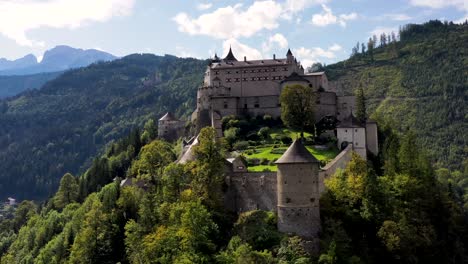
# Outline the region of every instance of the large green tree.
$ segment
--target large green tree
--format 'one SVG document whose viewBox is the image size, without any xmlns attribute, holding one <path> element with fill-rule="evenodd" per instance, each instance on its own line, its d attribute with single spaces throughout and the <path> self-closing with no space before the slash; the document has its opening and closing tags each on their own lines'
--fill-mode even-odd
<svg viewBox="0 0 468 264">
<path fill-rule="evenodd" d="M 314 119 L 316 100 L 314 93 L 311 88 L 295 84 L 297 85 L 286 86 L 282 91 L 280 96 L 281 110 L 281 117 L 283 121 L 287 126 L 291 128 L 302 132 L 307 131 L 312 131 L 315 123 Z"/>
</svg>

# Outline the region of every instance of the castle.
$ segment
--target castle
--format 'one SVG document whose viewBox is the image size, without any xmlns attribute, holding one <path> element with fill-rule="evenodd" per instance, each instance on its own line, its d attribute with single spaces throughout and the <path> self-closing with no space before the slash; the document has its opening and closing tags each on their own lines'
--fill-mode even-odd
<svg viewBox="0 0 468 264">
<path fill-rule="evenodd" d="M 225 182 L 228 187 L 225 193 L 225 208 L 238 213 L 257 209 L 275 211 L 278 216 L 278 229 L 284 233 L 293 234 L 303 237 L 309 244 L 308 248 L 314 252 L 318 247 L 318 234 L 320 230 L 319 198 L 324 189 L 324 179 L 334 174 L 337 169 L 344 168 L 351 158 L 353 150 L 366 159 L 368 152 L 378 154 L 377 127 L 376 123 L 371 121 L 361 122 L 353 116 L 355 101 L 354 96 L 337 96 L 335 89 L 329 82 L 324 72 L 307 73 L 289 49 L 285 58 L 276 58 L 261 60 L 247 60 L 246 56 L 242 61 L 238 61 L 230 48 L 227 56 L 221 59 L 216 56 L 210 62 L 205 73 L 203 85 L 198 89 L 196 109 L 190 119 L 196 126 L 198 131 L 205 126 L 211 126 L 216 129 L 218 137 L 223 136 L 221 119 L 225 116 L 260 116 L 269 115 L 274 118 L 281 117 L 280 93 L 285 86 L 298 84 L 314 90 L 316 101 L 315 122 L 329 117 L 338 121 L 335 131 L 327 131 L 332 135 L 336 135 L 338 146 L 342 151 L 337 157 L 322 168 L 317 160 L 304 146 L 299 139 L 294 141 L 281 158 L 276 161 L 278 172 L 249 172 L 245 160 L 241 157 L 226 159 L 226 171 Z M 181 128 L 181 122 L 169 113 L 159 120 L 159 136 L 167 139 L 178 134 Z M 194 159 L 193 146 L 198 145 L 198 139 L 194 136 L 187 144 L 178 162 L 185 163 Z"/>
</svg>

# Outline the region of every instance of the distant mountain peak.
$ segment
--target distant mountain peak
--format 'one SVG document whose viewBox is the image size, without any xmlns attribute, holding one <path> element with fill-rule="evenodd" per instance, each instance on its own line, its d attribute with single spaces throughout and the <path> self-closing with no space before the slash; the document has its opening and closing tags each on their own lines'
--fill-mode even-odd
<svg viewBox="0 0 468 264">
<path fill-rule="evenodd" d="M 74 48 L 66 45 L 59 45 L 46 51 L 39 62 L 34 55 L 30 54 L 20 59 L 13 61 L 9 61 L 5 59 L 0 59 L 0 75 L 23 75 L 41 73 L 62 71 L 75 68 L 84 67 L 89 65 L 98 61 L 110 61 L 116 59 L 117 57 L 109 53 L 94 49 L 88 49 L 86 50 L 78 48 Z"/>
</svg>

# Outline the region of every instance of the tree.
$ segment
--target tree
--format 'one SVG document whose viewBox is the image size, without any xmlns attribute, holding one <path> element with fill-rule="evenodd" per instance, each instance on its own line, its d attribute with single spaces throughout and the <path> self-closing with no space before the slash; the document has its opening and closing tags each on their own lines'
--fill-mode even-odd
<svg viewBox="0 0 468 264">
<path fill-rule="evenodd" d="M 59 188 L 56 194 L 53 199 L 53 202 L 54 208 L 61 209 L 65 208 L 65 206 L 71 203 L 76 202 L 78 201 L 79 195 L 79 187 L 78 180 L 74 176 L 69 173 L 67 173 L 61 179 Z"/>
<path fill-rule="evenodd" d="M 373 52 L 374 50 L 374 46 L 375 44 L 373 39 L 371 38 L 369 38 L 369 40 L 367 44 L 367 48 L 370 60 L 372 63 L 374 60 L 374 56 Z"/>
<path fill-rule="evenodd" d="M 357 119 L 363 123 L 365 122 L 367 118 L 366 111 L 366 104 L 365 99 L 364 92 L 362 87 L 359 87 L 357 91 L 356 98 L 356 102 L 357 106 L 356 115 Z"/>
<path fill-rule="evenodd" d="M 159 182 L 162 171 L 164 167 L 175 160 L 175 154 L 169 144 L 163 141 L 156 140 L 143 147 L 140 154 L 140 159 L 132 164 L 131 171 L 133 175 L 148 179 L 155 183 Z"/>
<path fill-rule="evenodd" d="M 364 54 L 365 54 L 366 50 L 366 48 L 364 43 L 361 43 L 361 53 Z"/>
<path fill-rule="evenodd" d="M 192 190 L 197 196 L 201 198 L 203 202 L 211 208 L 221 208 L 223 196 L 222 189 L 222 185 L 224 181 L 224 155 L 220 144 L 216 137 L 216 132 L 214 128 L 210 127 L 206 127 L 201 130 L 198 137 L 199 143 L 194 149 L 194 154 L 196 158 L 195 166 L 192 172 L 193 174 L 193 179 L 191 183 Z"/>
<path fill-rule="evenodd" d="M 315 123 L 314 121 L 315 105 L 315 96 L 311 88 L 296 84 L 291 86 L 286 86 L 281 93 L 280 97 L 281 109 L 281 117 L 284 123 L 289 127 L 293 129 L 299 130 L 303 136 L 303 131 L 312 131 Z"/>
</svg>

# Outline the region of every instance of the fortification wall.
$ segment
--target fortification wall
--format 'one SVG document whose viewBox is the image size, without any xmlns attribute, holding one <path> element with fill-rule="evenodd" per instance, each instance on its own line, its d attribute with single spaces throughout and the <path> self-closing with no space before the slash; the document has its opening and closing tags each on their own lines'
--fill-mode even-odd
<svg viewBox="0 0 468 264">
<path fill-rule="evenodd" d="M 242 173 L 232 173 L 226 177 L 226 181 L 227 189 L 224 196 L 225 204 L 225 208 L 233 212 L 237 213 L 260 209 L 260 210 L 277 211 L 277 177 L 276 172 L 248 172 Z"/>
<path fill-rule="evenodd" d="M 337 156 L 323 168 L 322 169 L 319 173 L 319 191 L 320 195 L 325 189 L 324 180 L 329 177 L 333 175 L 336 171 L 338 169 L 344 169 L 352 157 L 352 144 L 350 144 Z"/>
</svg>

